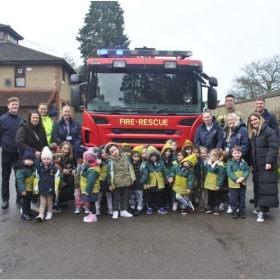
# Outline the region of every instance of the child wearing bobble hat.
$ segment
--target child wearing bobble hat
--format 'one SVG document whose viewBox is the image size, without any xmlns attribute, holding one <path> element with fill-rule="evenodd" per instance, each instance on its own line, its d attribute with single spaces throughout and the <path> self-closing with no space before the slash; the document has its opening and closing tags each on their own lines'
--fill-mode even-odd
<svg viewBox="0 0 280 280">
<path fill-rule="evenodd" d="M 48 147 L 44 147 L 41 154 L 41 161 L 40 165 L 38 169 L 39 181 L 39 188 L 40 202 L 39 215 L 35 218 L 41 222 L 45 219 L 48 220 L 52 218 L 53 204 L 53 199 L 55 188 L 55 176 L 58 170 L 58 169 L 53 162 L 53 155 Z M 47 214 L 45 218 L 44 216 L 45 208 L 47 205 Z"/>
<path fill-rule="evenodd" d="M 36 171 L 36 167 L 34 165 L 35 156 L 33 152 L 28 150 L 26 150 L 23 156 L 22 161 L 18 161 L 14 164 L 15 174 L 18 190 L 18 191 L 21 195 L 23 197 L 22 208 L 22 219 L 29 220 L 31 220 L 34 215 L 33 211 L 31 209 L 31 203 L 33 191 L 33 187 L 34 175 Z"/>
<path fill-rule="evenodd" d="M 90 210 L 89 214 L 84 218 L 84 222 L 89 223 L 98 221 L 97 220 L 95 202 L 98 201 L 98 198 L 100 186 L 99 176 L 100 172 L 100 168 L 97 162 L 98 147 L 93 147 L 83 153 L 83 164 L 80 178 L 80 182 L 81 196 L 82 200 L 90 204 L 89 210 Z"/>
</svg>

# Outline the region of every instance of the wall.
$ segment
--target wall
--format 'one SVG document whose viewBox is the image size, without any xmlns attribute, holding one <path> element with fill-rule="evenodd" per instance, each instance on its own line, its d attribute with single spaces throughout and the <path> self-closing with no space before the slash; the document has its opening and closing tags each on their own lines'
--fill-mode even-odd
<svg viewBox="0 0 280 280">
<path fill-rule="evenodd" d="M 275 115 L 278 121 L 279 124 L 280 122 L 280 95 L 276 96 L 270 97 L 265 98 L 266 107 L 269 111 Z M 255 111 L 255 100 L 251 100 L 253 101 L 247 101 L 235 104 L 235 108 L 240 111 L 244 114 L 244 119 L 243 121 L 247 122 L 247 120 L 250 114 Z M 218 116 L 222 111 L 224 107 L 224 105 L 220 105 L 217 109 L 211 111 L 214 116 Z"/>
</svg>

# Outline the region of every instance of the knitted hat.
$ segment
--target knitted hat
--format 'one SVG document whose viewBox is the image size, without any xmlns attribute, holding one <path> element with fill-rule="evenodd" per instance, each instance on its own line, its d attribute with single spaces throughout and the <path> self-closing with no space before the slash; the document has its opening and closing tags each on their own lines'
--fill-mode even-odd
<svg viewBox="0 0 280 280">
<path fill-rule="evenodd" d="M 184 151 L 186 147 L 193 147 L 194 146 L 192 142 L 190 140 L 186 139 L 182 147 L 182 148 Z"/>
<path fill-rule="evenodd" d="M 83 157 L 84 152 L 87 151 L 86 147 L 84 146 L 74 146 L 74 155 L 75 159 L 82 159 Z"/>
<path fill-rule="evenodd" d="M 135 146 L 132 151 L 136 151 L 139 152 L 140 156 L 142 156 L 142 150 L 144 146 Z"/>
<path fill-rule="evenodd" d="M 56 149 L 56 151 L 54 151 L 53 156 L 54 157 L 62 157 L 62 153 L 60 149 Z"/>
<path fill-rule="evenodd" d="M 98 154 L 98 147 L 94 146 L 95 147 L 90 148 L 85 152 L 83 153 L 83 157 L 87 159 L 89 162 L 93 162 L 96 161 Z"/>
<path fill-rule="evenodd" d="M 49 148 L 50 147 L 45 146 L 42 151 L 41 156 L 42 161 L 44 159 L 51 159 L 51 160 L 53 159 L 53 155 Z"/>
<path fill-rule="evenodd" d="M 23 159 L 24 160 L 29 159 L 30 160 L 34 160 L 35 158 L 35 156 L 33 152 L 29 150 L 27 150 L 24 152 Z"/>
<path fill-rule="evenodd" d="M 129 146 L 130 148 L 130 144 L 125 142 L 121 144 L 121 147 L 125 146 Z"/>
</svg>

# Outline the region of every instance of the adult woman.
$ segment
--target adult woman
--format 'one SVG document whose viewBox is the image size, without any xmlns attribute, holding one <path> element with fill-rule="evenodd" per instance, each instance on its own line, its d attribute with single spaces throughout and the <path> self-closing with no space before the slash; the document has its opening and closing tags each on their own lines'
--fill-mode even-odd
<svg viewBox="0 0 280 280">
<path fill-rule="evenodd" d="M 211 111 L 207 110 L 205 110 L 202 114 L 202 118 L 203 122 L 197 129 L 194 136 L 194 145 L 198 147 L 205 146 L 209 151 L 215 148 L 222 148 L 223 146 L 223 138 L 224 134 L 222 126 L 212 117 Z"/>
<path fill-rule="evenodd" d="M 274 131 L 266 123 L 259 113 L 255 112 L 249 116 L 248 123 L 248 134 L 251 146 L 251 153 L 253 173 L 255 203 L 255 207 L 259 206 L 260 210 L 257 216 L 257 222 L 263 222 L 264 220 L 263 214 L 267 207 L 279 207 L 278 188 L 278 176 L 277 171 L 278 167 L 277 160 L 279 145 L 278 139 Z"/>
<path fill-rule="evenodd" d="M 54 124 L 52 119 L 47 115 L 48 111 L 48 107 L 46 103 L 40 103 L 38 106 L 38 111 L 41 115 L 42 119 L 42 122 L 45 129 L 48 142 L 49 146 L 51 142 L 52 131 L 53 127 Z"/>
<path fill-rule="evenodd" d="M 55 123 L 53 127 L 52 134 L 52 141 L 58 145 L 59 146 L 62 142 L 67 141 L 71 143 L 73 147 L 73 148 L 78 147 L 81 145 L 82 136 L 81 135 L 81 128 L 80 124 L 71 117 L 71 112 L 70 107 L 69 105 L 65 105 L 62 109 L 62 114 L 61 118 L 57 121 Z"/>
<path fill-rule="evenodd" d="M 36 110 L 30 112 L 28 116 L 27 120 L 23 120 L 19 125 L 16 136 L 16 144 L 19 149 L 20 159 L 26 150 L 29 150 L 33 152 L 35 156 L 39 161 L 43 147 L 48 146 L 46 134 L 44 127 L 42 123 L 42 119 L 39 112 Z"/>
<path fill-rule="evenodd" d="M 238 114 L 233 113 L 229 113 L 227 117 L 227 123 L 225 128 L 224 129 L 225 132 L 224 137 L 223 149 L 227 152 L 228 152 L 231 158 L 231 151 L 232 147 L 236 145 L 241 147 L 242 151 L 242 156 L 247 162 L 248 160 L 248 155 L 250 147 L 250 144 L 248 138 L 248 131 L 244 122 L 240 120 L 239 116 L 236 115 Z"/>
</svg>

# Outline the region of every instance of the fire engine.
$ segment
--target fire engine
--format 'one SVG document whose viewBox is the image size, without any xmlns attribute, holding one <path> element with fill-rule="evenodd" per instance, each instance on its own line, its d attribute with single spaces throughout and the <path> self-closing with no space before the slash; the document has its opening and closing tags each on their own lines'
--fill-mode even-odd
<svg viewBox="0 0 280 280">
<path fill-rule="evenodd" d="M 191 60 L 192 51 L 162 51 L 145 47 L 132 50 L 128 49 L 101 49 L 96 52 L 100 57 L 88 59 L 87 63 L 88 79 L 87 83 L 81 83 L 79 75 L 75 74 L 70 77 L 70 83 L 74 84 L 71 89 L 71 106 L 83 108 L 83 117 L 82 132 L 83 144 L 87 146 L 99 146 L 112 141 L 121 144 L 127 142 L 133 147 L 139 145 L 152 145 L 160 149 L 164 146 L 167 140 L 173 139 L 177 141 L 180 148 L 186 139 L 192 140 L 196 129 L 202 122 L 201 113 L 205 107 L 209 109 L 215 109 L 217 105 L 217 92 L 215 88 L 219 85 L 216 77 L 209 77 L 203 70 L 202 62 L 198 60 Z M 203 87 L 207 88 L 207 100 L 203 103 Z M 85 92 L 81 89 L 86 86 Z"/>
</svg>

